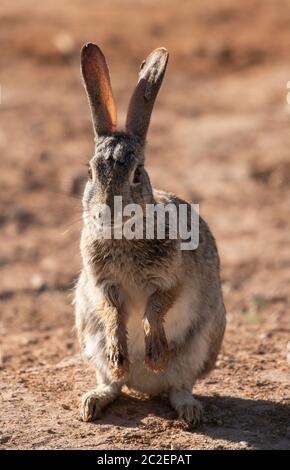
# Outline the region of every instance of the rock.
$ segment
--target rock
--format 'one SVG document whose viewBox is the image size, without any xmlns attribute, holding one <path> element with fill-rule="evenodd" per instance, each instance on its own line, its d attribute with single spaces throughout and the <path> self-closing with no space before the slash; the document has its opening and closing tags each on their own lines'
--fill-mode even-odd
<svg viewBox="0 0 290 470">
<path fill-rule="evenodd" d="M 240 441 L 239 444 L 240 445 L 244 447 L 248 446 L 248 443 L 245 441 Z"/>
<path fill-rule="evenodd" d="M 180 445 L 173 443 L 171 443 L 170 448 L 170 450 L 178 450 L 182 449 L 180 447 Z"/>
<path fill-rule="evenodd" d="M 68 58 L 72 56 L 75 50 L 75 43 L 74 39 L 71 34 L 65 31 L 63 31 L 54 36 L 53 41 L 54 46 L 55 46 L 58 51 L 64 58 Z"/>
<path fill-rule="evenodd" d="M 44 289 L 45 285 L 45 283 L 41 275 L 39 274 L 33 274 L 30 280 L 31 284 L 34 289 L 39 291 Z"/>
<path fill-rule="evenodd" d="M 69 407 L 70 406 L 64 403 L 61 404 L 61 405 L 63 409 L 68 410 L 72 409 Z"/>
<path fill-rule="evenodd" d="M 52 434 L 57 434 L 57 432 L 52 429 L 47 429 L 47 433 Z"/>
</svg>

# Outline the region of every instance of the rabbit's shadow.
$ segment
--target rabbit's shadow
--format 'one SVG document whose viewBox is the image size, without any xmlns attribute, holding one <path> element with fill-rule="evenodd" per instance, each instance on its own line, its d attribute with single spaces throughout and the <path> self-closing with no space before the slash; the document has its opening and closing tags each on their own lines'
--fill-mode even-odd
<svg viewBox="0 0 290 470">
<path fill-rule="evenodd" d="M 290 449 L 289 425 L 290 421 L 290 406 L 286 404 L 279 404 L 269 400 L 256 400 L 226 396 L 218 396 L 210 397 L 197 395 L 204 408 L 204 421 L 197 429 L 190 429 L 183 425 L 182 429 L 187 432 L 201 434 L 215 439 L 233 442 L 245 442 L 254 448 L 259 449 L 275 448 Z M 95 423 L 100 425 L 105 424 L 128 428 L 133 434 L 135 430 L 142 429 L 146 430 L 150 422 L 162 418 L 172 425 L 176 417 L 175 411 L 170 406 L 166 397 L 156 398 L 141 398 L 134 396 L 123 394 L 103 413 L 105 414 Z"/>
</svg>

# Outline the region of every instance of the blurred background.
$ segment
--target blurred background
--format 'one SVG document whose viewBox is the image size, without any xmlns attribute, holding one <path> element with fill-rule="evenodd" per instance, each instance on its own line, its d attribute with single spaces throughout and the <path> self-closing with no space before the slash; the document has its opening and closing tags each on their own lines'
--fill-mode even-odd
<svg viewBox="0 0 290 470">
<path fill-rule="evenodd" d="M 202 395 L 210 417 L 216 405 L 207 395 L 225 395 L 250 402 L 225 402 L 224 410 L 234 409 L 233 415 L 223 414 L 221 403 L 217 403 L 220 434 L 215 434 L 215 418 L 196 436 L 179 433 L 180 445 L 204 448 L 256 446 L 286 446 L 288 408 L 283 404 L 289 395 L 289 370 L 286 361 L 286 345 L 290 335 L 289 312 L 290 250 L 290 210 L 289 108 L 286 99 L 289 79 L 290 4 L 288 0 L 194 0 L 69 0 L 42 2 L 36 0 L 0 1 L 0 83 L 1 87 L 0 124 L 0 277 L 0 364 L 5 402 L 4 434 L 0 443 L 6 447 L 77 447 L 126 445 L 122 408 L 113 408 L 102 438 L 87 435 L 88 427 L 71 418 L 76 409 L 78 397 L 94 380 L 92 371 L 77 362 L 78 347 L 73 332 L 72 288 L 81 266 L 78 247 L 81 227 L 81 195 L 87 172 L 86 163 L 94 151 L 90 114 L 79 71 L 79 52 L 84 42 L 95 42 L 102 48 L 109 64 L 118 113 L 119 128 L 123 127 L 128 102 L 136 82 L 140 63 L 152 49 L 164 45 L 170 52 L 169 67 L 153 113 L 148 139 L 146 163 L 154 185 L 200 204 L 200 213 L 207 220 L 218 242 L 222 266 L 222 278 L 228 315 L 228 327 L 221 358 L 210 382 L 202 381 L 196 390 Z M 130 437 L 130 446 L 161 446 L 160 435 L 153 430 L 162 425 L 162 433 L 170 440 L 172 425 L 165 420 L 170 411 L 155 403 L 157 418 L 140 415 L 142 407 L 123 398 L 123 408 L 133 406 L 130 423 L 146 423 L 146 436 Z M 245 429 L 235 430 L 234 413 L 245 416 Z M 121 426 L 117 438 L 113 431 L 116 421 Z"/>
</svg>

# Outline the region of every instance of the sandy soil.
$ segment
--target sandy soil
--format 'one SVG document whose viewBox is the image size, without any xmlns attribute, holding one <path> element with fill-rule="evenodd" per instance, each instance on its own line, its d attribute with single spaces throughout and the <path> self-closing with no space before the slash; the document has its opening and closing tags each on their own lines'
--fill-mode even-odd
<svg viewBox="0 0 290 470">
<path fill-rule="evenodd" d="M 289 309 L 290 255 L 290 158 L 289 106 L 286 102 L 286 85 L 290 77 L 289 59 L 290 3 L 285 0 L 204 1 L 148 0 L 50 1 L 24 0 L 16 3 L 2 0 L 0 14 L 0 77 L 2 100 L 0 107 L 0 189 L 1 203 L 0 266 L 1 416 L 0 447 L 7 449 L 179 449 L 290 449 L 289 366 L 286 359 L 286 348 L 290 335 Z M 228 315 L 228 325 L 222 350 L 216 368 L 208 378 L 198 383 L 194 391 L 205 407 L 205 420 L 199 429 L 191 430 L 176 420 L 165 399 L 150 399 L 127 391 L 93 424 L 81 423 L 78 416 L 78 398 L 94 384 L 94 371 L 82 362 L 73 329 L 72 289 L 80 267 L 78 244 L 81 227 L 81 193 L 87 170 L 85 164 L 93 152 L 92 132 L 86 98 L 79 77 L 79 49 L 86 40 L 102 45 L 111 66 L 112 80 L 119 109 L 119 121 L 123 124 L 128 100 L 135 83 L 139 61 L 153 48 L 164 44 L 171 53 L 170 67 L 152 120 L 147 153 L 147 165 L 154 185 L 200 203 L 200 209 L 216 236 L 221 256 L 223 285 Z"/>
</svg>

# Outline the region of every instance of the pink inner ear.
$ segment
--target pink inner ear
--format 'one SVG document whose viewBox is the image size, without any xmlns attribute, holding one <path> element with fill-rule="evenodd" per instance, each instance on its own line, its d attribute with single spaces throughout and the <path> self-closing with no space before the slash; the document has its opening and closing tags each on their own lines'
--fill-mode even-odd
<svg viewBox="0 0 290 470">
<path fill-rule="evenodd" d="M 98 64 L 97 65 L 97 71 L 99 79 L 100 93 L 101 100 L 103 105 L 106 109 L 109 115 L 111 122 L 112 130 L 116 130 L 116 110 L 115 103 L 113 97 L 108 74 L 107 74 L 105 69 Z"/>
<path fill-rule="evenodd" d="M 97 133 L 104 131 L 114 132 L 116 129 L 116 122 L 117 120 L 115 103 L 112 92 L 109 73 L 105 58 L 100 49 L 95 44 L 90 44 L 84 47 L 82 55 L 82 67 L 84 79 L 92 110 L 95 122 L 94 121 L 95 127 Z"/>
</svg>

